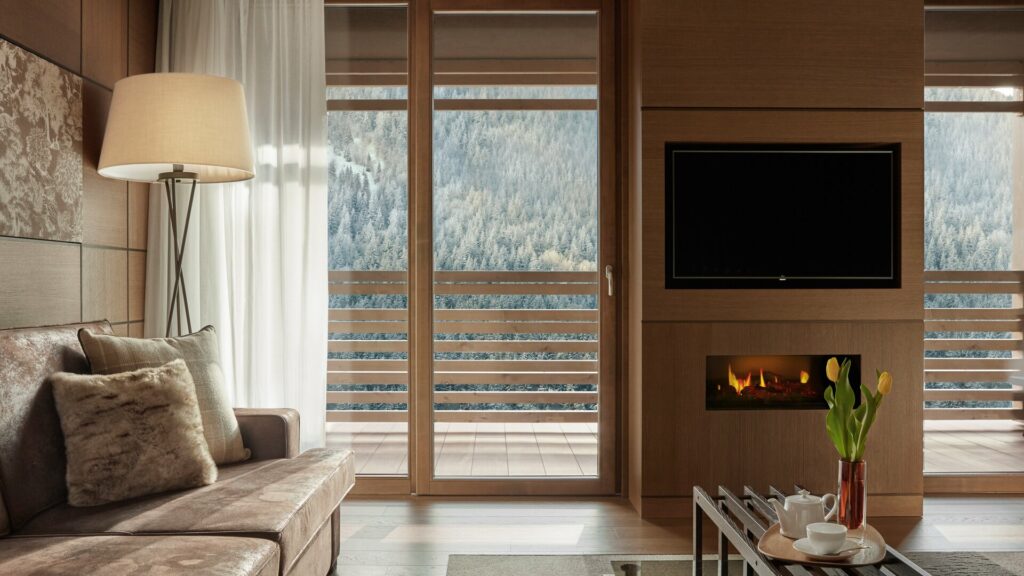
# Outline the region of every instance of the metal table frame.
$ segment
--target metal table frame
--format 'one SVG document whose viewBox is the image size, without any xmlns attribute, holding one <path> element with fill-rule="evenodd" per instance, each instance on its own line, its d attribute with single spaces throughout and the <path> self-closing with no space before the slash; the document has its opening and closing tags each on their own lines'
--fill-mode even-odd
<svg viewBox="0 0 1024 576">
<path fill-rule="evenodd" d="M 742 496 L 735 495 L 725 487 L 719 485 L 717 497 L 711 497 L 702 487 L 694 486 L 693 494 L 693 576 L 703 576 L 702 553 L 704 516 L 712 521 L 718 530 L 718 576 L 728 576 L 728 554 L 730 543 L 743 558 L 743 575 L 748 576 L 865 576 L 929 576 L 929 574 L 888 545 L 884 559 L 876 565 L 853 568 L 823 567 L 784 563 L 767 558 L 756 549 L 760 538 L 770 526 L 779 520 L 766 498 L 748 486 L 744 487 Z M 783 500 L 786 494 L 772 486 L 768 496 Z M 800 487 L 796 486 L 793 493 L 799 491 Z"/>
</svg>

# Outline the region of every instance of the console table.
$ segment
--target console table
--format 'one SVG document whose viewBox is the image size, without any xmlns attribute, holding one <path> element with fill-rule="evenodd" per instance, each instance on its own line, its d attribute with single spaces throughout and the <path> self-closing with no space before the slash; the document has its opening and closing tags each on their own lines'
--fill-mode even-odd
<svg viewBox="0 0 1024 576">
<path fill-rule="evenodd" d="M 773 576 L 822 575 L 837 576 L 841 575 L 860 576 L 930 576 L 925 571 L 891 547 L 887 546 L 885 558 L 876 565 L 853 568 L 840 568 L 832 567 L 824 569 L 814 566 L 784 563 L 767 558 L 758 551 L 757 544 L 760 538 L 771 525 L 777 522 L 777 517 L 765 497 L 749 487 L 744 487 L 743 495 L 737 496 L 724 487 L 719 486 L 717 496 L 712 496 L 700 486 L 694 486 L 693 494 L 693 576 L 703 575 L 702 556 L 703 525 L 705 517 L 711 520 L 718 529 L 718 576 L 728 575 L 728 552 L 730 543 L 739 553 L 744 561 L 744 575 Z M 772 486 L 769 496 L 784 500 L 785 494 Z"/>
</svg>

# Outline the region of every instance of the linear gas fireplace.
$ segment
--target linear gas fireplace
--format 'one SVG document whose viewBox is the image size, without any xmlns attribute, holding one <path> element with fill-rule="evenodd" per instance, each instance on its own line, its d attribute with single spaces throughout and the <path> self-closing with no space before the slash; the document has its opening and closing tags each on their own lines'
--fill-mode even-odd
<svg viewBox="0 0 1024 576">
<path fill-rule="evenodd" d="M 831 354 L 827 355 L 742 355 L 710 356 L 706 357 L 706 409 L 711 410 L 789 409 L 827 409 L 823 391 L 832 385 L 826 376 L 826 363 L 830 357 L 849 358 L 853 361 L 849 379 L 859 402 L 860 366 L 860 355 Z"/>
</svg>

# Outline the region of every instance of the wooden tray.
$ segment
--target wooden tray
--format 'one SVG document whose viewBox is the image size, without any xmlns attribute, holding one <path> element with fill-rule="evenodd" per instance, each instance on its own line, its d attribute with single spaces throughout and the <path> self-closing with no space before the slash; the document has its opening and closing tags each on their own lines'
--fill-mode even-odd
<svg viewBox="0 0 1024 576">
<path fill-rule="evenodd" d="M 863 550 L 845 560 L 832 562 L 815 560 L 796 550 L 793 546 L 794 540 L 782 535 L 780 531 L 780 526 L 777 522 L 767 530 L 758 542 L 758 550 L 767 557 L 784 562 L 818 566 L 853 567 L 872 565 L 881 562 L 886 556 L 886 544 L 878 531 L 869 525 L 864 524 L 864 545 L 871 547 Z M 858 536 L 857 532 L 852 532 L 848 537 L 854 538 Z"/>
</svg>

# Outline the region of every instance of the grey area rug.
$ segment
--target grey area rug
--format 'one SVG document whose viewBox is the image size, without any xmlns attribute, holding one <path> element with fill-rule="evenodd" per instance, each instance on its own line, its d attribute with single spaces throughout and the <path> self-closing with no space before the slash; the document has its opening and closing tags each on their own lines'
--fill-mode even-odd
<svg viewBox="0 0 1024 576">
<path fill-rule="evenodd" d="M 547 556 L 473 555 L 451 555 L 448 561 L 447 576 L 690 576 L 692 567 L 690 556 L 648 556 L 611 555 Z M 925 552 L 906 555 L 934 576 L 1024 576 L 1024 553 L 985 553 L 963 552 L 947 553 Z M 732 559 L 729 566 L 729 574 L 742 574 L 742 562 Z M 717 563 L 705 557 L 705 574 L 716 574 Z"/>
</svg>

